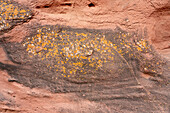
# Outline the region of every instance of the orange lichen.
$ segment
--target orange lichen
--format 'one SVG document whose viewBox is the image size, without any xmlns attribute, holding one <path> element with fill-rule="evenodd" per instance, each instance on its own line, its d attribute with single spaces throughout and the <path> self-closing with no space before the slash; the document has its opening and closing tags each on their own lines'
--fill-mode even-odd
<svg viewBox="0 0 170 113">
<path fill-rule="evenodd" d="M 0 30 L 5 30 L 11 28 L 11 26 L 15 25 L 16 23 L 20 21 L 27 20 L 29 18 L 31 18 L 31 14 L 32 15 L 30 10 L 21 6 L 17 3 L 12 1 L 13 0 L 0 0 Z"/>
<path fill-rule="evenodd" d="M 47 60 L 52 58 L 56 60 L 56 61 L 55 65 L 51 64 L 47 64 L 47 67 L 52 68 L 54 68 L 57 72 L 61 72 L 61 74 L 65 77 L 72 77 L 76 75 L 81 75 L 86 74 L 88 73 L 90 69 L 94 71 L 100 70 L 102 66 L 103 67 L 105 63 L 109 62 L 114 63 L 118 54 L 126 59 L 134 57 L 134 58 L 141 59 L 141 57 L 144 61 L 144 57 L 141 54 L 141 52 L 146 52 L 150 50 L 151 50 L 151 48 L 145 39 L 138 40 L 134 43 L 129 42 L 127 38 L 130 35 L 127 33 L 120 33 L 115 36 L 111 39 L 110 40 L 107 38 L 107 34 L 101 33 L 94 33 L 94 34 L 87 32 L 75 31 L 71 31 L 63 29 L 59 29 L 60 26 L 44 26 L 39 28 L 38 28 L 37 32 L 34 36 L 29 37 L 23 42 L 23 46 L 26 47 L 26 50 L 32 58 L 32 56 L 37 56 L 43 60 Z M 152 71 L 155 72 L 155 71 L 152 67 Z M 120 68 L 119 71 L 121 70 Z"/>
<path fill-rule="evenodd" d="M 80 33 L 76 32 L 75 35 L 74 39 L 69 37 L 71 34 L 66 31 L 62 32 L 62 35 L 55 35 L 58 34 L 57 28 L 48 32 L 46 32 L 49 28 L 42 27 L 37 30 L 38 31 L 36 35 L 32 37 L 28 38 L 27 38 L 25 43 L 23 43 L 23 46 L 26 46 L 27 50 L 30 54 L 31 57 L 32 55 L 41 57 L 42 60 L 50 58 L 54 58 L 59 61 L 58 62 L 57 66 L 53 66 L 54 67 L 59 67 L 63 68 L 60 70 L 63 74 L 64 75 L 73 75 L 79 72 L 82 74 L 86 73 L 87 70 L 88 72 L 88 68 L 95 68 L 97 71 L 106 61 L 107 58 L 110 62 L 114 60 L 113 55 L 105 54 L 103 53 L 106 53 L 106 49 L 109 53 L 113 53 L 113 50 L 111 46 L 112 44 L 110 41 L 106 40 L 104 36 L 99 38 L 99 34 L 94 35 L 94 39 L 90 38 L 91 33 L 86 34 L 84 33 Z M 91 57 L 94 51 L 98 52 L 100 54 L 104 54 L 101 56 L 99 55 L 95 57 Z M 48 64 L 48 67 L 52 66 L 51 65 Z M 41 51 L 39 51 L 39 48 L 41 48 Z"/>
</svg>

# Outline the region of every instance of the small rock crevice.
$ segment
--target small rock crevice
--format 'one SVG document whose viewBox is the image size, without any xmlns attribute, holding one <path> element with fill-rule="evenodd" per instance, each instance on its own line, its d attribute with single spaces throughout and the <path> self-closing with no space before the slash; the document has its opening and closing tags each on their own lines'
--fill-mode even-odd
<svg viewBox="0 0 170 113">
<path fill-rule="evenodd" d="M 71 2 L 53 2 L 55 1 L 51 2 L 47 4 L 40 4 L 35 7 L 38 9 L 48 8 L 57 7 L 69 7 L 73 6 L 73 3 Z"/>
<path fill-rule="evenodd" d="M 170 16 L 170 7 L 166 6 L 167 7 L 158 8 L 150 14 L 150 17 L 155 17 L 166 16 Z"/>
<path fill-rule="evenodd" d="M 95 7 L 95 4 L 94 3 L 90 3 L 89 2 L 88 7 Z"/>
</svg>

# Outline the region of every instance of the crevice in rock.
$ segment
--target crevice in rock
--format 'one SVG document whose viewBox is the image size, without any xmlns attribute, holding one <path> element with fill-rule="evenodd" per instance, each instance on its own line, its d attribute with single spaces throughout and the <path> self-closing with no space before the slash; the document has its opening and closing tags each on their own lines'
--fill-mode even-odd
<svg viewBox="0 0 170 113">
<path fill-rule="evenodd" d="M 49 8 L 53 5 L 46 5 L 42 6 L 36 6 L 37 9 L 42 8 Z"/>
<path fill-rule="evenodd" d="M 39 7 L 41 6 L 36 6 L 37 9 L 41 8 Z"/>
<path fill-rule="evenodd" d="M 36 6 L 37 9 L 44 8 L 49 8 L 57 6 L 67 7 L 71 7 L 73 4 L 74 3 L 67 2 L 64 2 L 60 3 L 56 3 L 46 4 L 42 6 Z"/>
<path fill-rule="evenodd" d="M 59 5 L 61 6 L 72 6 L 72 3 L 63 3 L 61 4 Z"/>
<path fill-rule="evenodd" d="M 44 8 L 49 8 L 50 6 L 45 5 Z"/>
<path fill-rule="evenodd" d="M 88 7 L 95 7 L 95 4 L 94 3 L 90 3 L 89 5 L 88 3 Z"/>
<path fill-rule="evenodd" d="M 53 0 L 50 2 L 41 4 L 37 4 L 35 8 L 39 9 L 42 8 L 49 8 L 53 6 L 54 4 L 54 0 Z"/>
<path fill-rule="evenodd" d="M 170 49 L 170 46 L 162 48 L 162 50 L 169 49 Z"/>
<path fill-rule="evenodd" d="M 150 14 L 150 17 L 154 17 L 165 16 L 169 15 L 170 17 L 170 7 L 161 7 L 163 8 L 159 8 L 154 11 Z"/>
</svg>

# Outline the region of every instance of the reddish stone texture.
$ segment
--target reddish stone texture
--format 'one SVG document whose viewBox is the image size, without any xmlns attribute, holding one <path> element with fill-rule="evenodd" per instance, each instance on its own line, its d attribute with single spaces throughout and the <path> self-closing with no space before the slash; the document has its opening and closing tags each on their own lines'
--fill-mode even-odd
<svg viewBox="0 0 170 113">
<path fill-rule="evenodd" d="M 148 34 L 143 36 L 151 41 L 155 45 L 157 49 L 169 48 L 169 37 L 170 35 L 168 31 L 170 30 L 169 26 L 170 14 L 170 0 L 147 0 L 143 1 L 139 0 L 132 0 L 134 1 L 128 0 L 127 1 L 121 0 L 75 0 L 19 0 L 14 0 L 29 7 L 33 9 L 34 15 L 33 19 L 27 24 L 35 23 L 36 22 L 44 25 L 49 24 L 54 24 L 52 25 L 58 24 L 67 25 L 75 27 L 85 28 L 106 29 L 114 29 L 117 25 L 125 30 L 137 32 L 141 34 Z M 24 37 L 24 35 L 21 36 Z"/>
<path fill-rule="evenodd" d="M 170 60 L 170 0 L 105 0 L 14 0 L 21 4 L 25 5 L 31 9 L 34 14 L 33 18 L 29 21 L 23 24 L 17 26 L 7 33 L 4 33 L 0 38 L 10 36 L 9 41 L 15 41 L 20 42 L 29 32 L 29 26 L 33 26 L 39 24 L 44 25 L 48 24 L 53 25 L 58 24 L 81 28 L 106 29 L 114 29 L 118 26 L 127 31 L 132 32 L 136 32 L 140 35 L 149 40 L 156 48 L 166 59 Z M 0 111 L 5 112 L 12 113 L 19 112 L 26 113 L 47 112 L 54 113 L 52 112 L 64 113 L 71 112 L 75 113 L 84 112 L 96 112 L 101 111 L 106 112 L 110 112 L 106 106 L 97 104 L 86 100 L 81 99 L 74 94 L 53 94 L 47 91 L 40 89 L 31 89 L 17 83 L 9 83 L 7 79 L 11 79 L 5 71 L 0 71 L 0 99 L 7 99 L 6 101 L 0 102 Z M 4 51 L 0 48 L 0 61 L 6 63 L 6 62 L 10 63 L 6 57 Z M 144 79 L 144 84 L 148 84 Z M 15 106 L 14 106 L 10 103 L 15 103 Z M 142 75 L 146 78 L 149 76 Z"/>
<path fill-rule="evenodd" d="M 20 84 L 16 83 L 11 83 L 7 82 L 9 78 L 9 77 L 6 72 L 0 71 L 1 74 L 0 79 L 1 88 L 0 89 L 0 112 L 3 113 L 19 113 L 17 112 L 26 113 L 72 113 L 89 112 L 87 113 L 94 112 L 92 113 L 105 112 L 110 112 L 110 110 L 105 106 L 100 105 L 100 104 L 88 101 L 78 97 L 73 93 L 68 94 L 70 93 L 64 94 L 65 93 L 57 94 L 53 94 L 48 91 L 40 89 L 31 89 L 24 86 Z"/>
</svg>

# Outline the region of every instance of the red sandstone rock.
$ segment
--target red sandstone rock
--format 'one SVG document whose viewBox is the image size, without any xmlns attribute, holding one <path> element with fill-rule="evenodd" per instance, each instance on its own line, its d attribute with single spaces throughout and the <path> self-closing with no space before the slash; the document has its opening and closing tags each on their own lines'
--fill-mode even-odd
<svg viewBox="0 0 170 113">
<path fill-rule="evenodd" d="M 128 1 L 122 0 L 63 0 L 14 0 L 31 8 L 34 14 L 33 18 L 28 22 L 17 26 L 13 29 L 7 33 L 0 37 L 0 38 L 4 37 L 13 36 L 9 41 L 20 41 L 27 35 L 29 31 L 29 27 L 37 23 L 44 25 L 49 24 L 55 25 L 56 24 L 68 25 L 73 27 L 103 29 L 113 29 L 117 26 L 129 31 L 134 32 L 138 31 L 143 37 L 149 39 L 151 42 L 157 49 L 166 59 L 170 59 L 170 1 L 168 0 L 126 0 Z M 27 112 L 31 113 L 42 112 L 78 112 L 96 112 L 103 109 L 103 113 L 110 110 L 100 105 L 86 100 L 81 99 L 73 94 L 53 94 L 44 90 L 38 89 L 30 89 L 17 83 L 9 83 L 8 80 L 9 77 L 6 72 L 0 70 L 0 99 L 7 98 L 8 100 L 4 103 L 0 103 L 0 112 Z M 5 57 L 5 53 L 0 49 L 0 61 L 7 62 L 8 58 Z M 148 83 L 143 79 L 144 84 Z M 11 105 L 14 101 L 15 106 Z"/>
<path fill-rule="evenodd" d="M 169 32 L 170 9 L 169 11 L 170 4 L 169 0 L 157 0 L 145 1 L 135 0 L 131 1 L 115 0 L 114 1 L 108 0 L 93 0 L 89 1 L 83 0 L 55 0 L 14 0 L 31 7 L 35 14 L 33 18 L 29 23 L 39 22 L 39 23 L 44 25 L 47 24 L 59 24 L 72 26 L 76 27 L 87 28 L 98 28 L 96 29 L 105 28 L 114 29 L 117 25 L 129 31 L 134 31 L 138 30 L 143 34 L 147 29 L 147 36 L 144 37 L 148 39 L 159 49 L 167 48 L 169 46 L 167 41 L 169 36 L 168 30 Z M 162 45 L 159 48 L 158 45 Z"/>
</svg>

